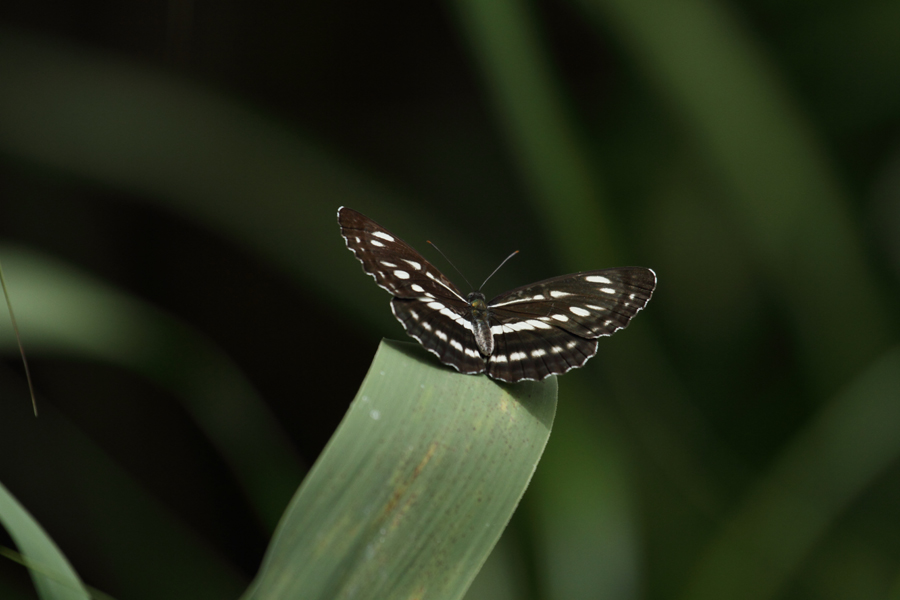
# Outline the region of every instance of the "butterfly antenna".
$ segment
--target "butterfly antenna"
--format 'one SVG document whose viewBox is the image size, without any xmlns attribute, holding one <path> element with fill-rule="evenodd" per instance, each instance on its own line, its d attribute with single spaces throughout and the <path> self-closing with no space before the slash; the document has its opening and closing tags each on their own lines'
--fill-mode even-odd
<svg viewBox="0 0 900 600">
<path fill-rule="evenodd" d="M 463 273 L 458 269 L 455 266 L 447 257 L 434 243 L 427 239 L 427 243 L 433 246 L 442 256 L 466 282 L 470 289 L 472 289 L 472 286 Z"/>
<path fill-rule="evenodd" d="M 509 260 L 514 256 L 520 252 L 516 250 L 500 263 L 500 265 L 487 277 L 482 284 L 478 289 L 480 291 L 490 278 Z"/>
</svg>

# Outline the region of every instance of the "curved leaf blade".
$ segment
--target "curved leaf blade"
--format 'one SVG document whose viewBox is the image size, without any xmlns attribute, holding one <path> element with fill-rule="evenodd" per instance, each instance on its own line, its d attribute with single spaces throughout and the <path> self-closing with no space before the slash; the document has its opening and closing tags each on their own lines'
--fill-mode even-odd
<svg viewBox="0 0 900 600">
<path fill-rule="evenodd" d="M 531 478 L 548 439 L 555 412 L 557 387 L 555 378 L 512 385 L 499 384 L 483 376 L 464 376 L 440 366 L 415 344 L 383 341 L 368 373 L 345 418 L 293 500 L 280 525 L 255 584 L 244 598 L 258 600 L 277 598 L 461 598 L 504 529 Z"/>
<path fill-rule="evenodd" d="M 41 600 L 88 600 L 90 597 L 71 565 L 53 541 L 22 505 L 11 494 L 0 482 L 0 522 L 16 543 L 30 571 Z"/>
</svg>

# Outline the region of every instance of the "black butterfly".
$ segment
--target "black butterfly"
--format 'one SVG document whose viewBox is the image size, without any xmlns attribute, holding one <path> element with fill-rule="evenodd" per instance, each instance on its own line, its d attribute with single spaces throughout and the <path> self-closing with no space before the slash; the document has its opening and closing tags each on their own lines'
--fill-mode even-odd
<svg viewBox="0 0 900 600">
<path fill-rule="evenodd" d="M 652 270 L 640 267 L 628 267 L 584 272 L 552 278 L 506 292 L 486 303 L 483 293 L 475 291 L 463 297 L 455 285 L 408 244 L 359 212 L 342 206 L 338 211 L 338 221 L 347 246 L 361 262 L 365 272 L 374 277 L 378 285 L 392 294 L 391 307 L 394 314 L 409 334 L 444 363 L 465 374 L 487 373 L 490 377 L 507 382 L 538 380 L 582 366 L 597 352 L 598 337 L 610 335 L 627 326 L 630 321 L 649 301 L 656 285 L 656 275 Z"/>
</svg>

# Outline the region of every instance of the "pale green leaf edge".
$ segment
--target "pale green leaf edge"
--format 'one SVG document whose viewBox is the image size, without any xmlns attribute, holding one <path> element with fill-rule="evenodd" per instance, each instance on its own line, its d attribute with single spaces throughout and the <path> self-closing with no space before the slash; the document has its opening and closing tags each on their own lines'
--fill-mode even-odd
<svg viewBox="0 0 900 600">
<path fill-rule="evenodd" d="M 39 596 L 43 600 L 89 600 L 90 596 L 72 567 L 51 538 L 30 514 L 0 482 L 0 522 L 15 542 L 31 574 Z"/>
<path fill-rule="evenodd" d="M 383 341 L 347 414 L 286 511 L 258 575 L 244 600 L 340 598 L 461 598 L 500 537 L 530 481 L 548 439 L 556 409 L 557 385 L 555 376 L 541 382 L 500 384 L 484 376 L 464 376 L 442 365 L 416 344 Z"/>
</svg>

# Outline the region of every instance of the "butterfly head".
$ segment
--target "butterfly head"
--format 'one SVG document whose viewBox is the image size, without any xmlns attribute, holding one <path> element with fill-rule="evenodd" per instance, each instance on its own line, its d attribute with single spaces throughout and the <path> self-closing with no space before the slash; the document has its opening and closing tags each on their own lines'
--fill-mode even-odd
<svg viewBox="0 0 900 600">
<path fill-rule="evenodd" d="M 476 319 L 486 320 L 488 311 L 488 306 L 484 295 L 480 292 L 473 292 L 467 295 L 467 302 L 473 317 Z"/>
</svg>

